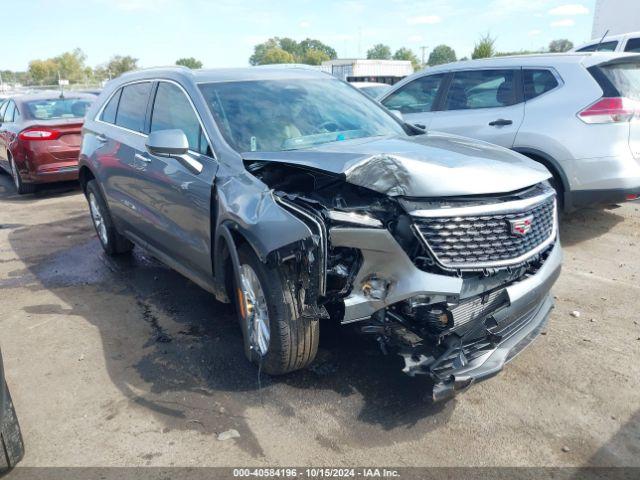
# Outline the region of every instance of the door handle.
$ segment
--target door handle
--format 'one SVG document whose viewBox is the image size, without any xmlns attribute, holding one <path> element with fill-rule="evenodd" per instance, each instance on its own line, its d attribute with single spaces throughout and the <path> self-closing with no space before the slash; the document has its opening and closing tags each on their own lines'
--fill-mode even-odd
<svg viewBox="0 0 640 480">
<path fill-rule="evenodd" d="M 501 126 L 512 125 L 513 123 L 513 121 L 512 120 L 504 119 L 498 119 L 488 123 L 489 126 Z"/>
<path fill-rule="evenodd" d="M 134 156 L 135 159 L 141 161 L 145 163 L 149 163 L 153 160 L 152 159 L 148 157 L 138 153 L 137 152 Z"/>
<path fill-rule="evenodd" d="M 106 143 L 107 141 L 107 137 L 103 135 L 98 135 L 95 137 L 98 142 L 102 143 Z"/>
</svg>

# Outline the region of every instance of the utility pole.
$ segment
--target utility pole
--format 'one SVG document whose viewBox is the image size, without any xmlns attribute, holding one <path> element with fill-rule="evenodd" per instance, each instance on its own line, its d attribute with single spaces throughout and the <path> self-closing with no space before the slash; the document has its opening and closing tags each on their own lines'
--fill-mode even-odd
<svg viewBox="0 0 640 480">
<path fill-rule="evenodd" d="M 426 66 L 425 61 L 425 53 L 428 46 L 422 46 L 420 47 L 422 54 L 422 59 L 421 57 L 422 62 L 422 66 L 423 68 Z"/>
</svg>

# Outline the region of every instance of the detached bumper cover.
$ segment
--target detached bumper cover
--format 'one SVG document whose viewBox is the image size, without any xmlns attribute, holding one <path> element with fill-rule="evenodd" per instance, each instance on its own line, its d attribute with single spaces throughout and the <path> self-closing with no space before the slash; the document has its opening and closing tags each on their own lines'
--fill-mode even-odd
<svg viewBox="0 0 640 480">
<path fill-rule="evenodd" d="M 557 243 L 547 260 L 536 274 L 507 288 L 510 306 L 494 314 L 496 326 L 488 330 L 500 338 L 496 345 L 491 345 L 485 337 L 468 343 L 461 342 L 457 349 L 452 349 L 447 358 L 437 360 L 438 364 L 436 371 L 438 380 L 434 386 L 433 396 L 436 401 L 445 399 L 476 382 L 492 377 L 536 338 L 545 325 L 553 306 L 553 301 L 549 292 L 560 274 L 562 256 L 560 244 Z M 469 362 L 464 364 L 464 358 L 472 358 Z M 464 354 L 460 358 L 460 350 Z"/>
</svg>

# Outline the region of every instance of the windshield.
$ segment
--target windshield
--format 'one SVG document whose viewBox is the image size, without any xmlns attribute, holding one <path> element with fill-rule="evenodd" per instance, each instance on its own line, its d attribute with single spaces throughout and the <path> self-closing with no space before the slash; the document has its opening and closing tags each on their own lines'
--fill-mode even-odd
<svg viewBox="0 0 640 480">
<path fill-rule="evenodd" d="M 363 137 L 397 135 L 405 134 L 402 126 L 373 102 L 368 100 L 350 86 L 334 79 L 313 80 L 305 79 L 287 79 L 270 81 L 249 81 L 203 84 L 200 88 L 219 127 L 228 142 L 239 152 L 254 151 L 276 151 L 300 149 L 322 144 Z"/>
<path fill-rule="evenodd" d="M 636 100 L 640 100 L 640 63 L 617 63 L 601 67 L 604 73 L 613 84 L 622 96 Z"/>
<path fill-rule="evenodd" d="M 83 118 L 88 108 L 91 104 L 91 100 L 84 98 L 56 98 L 54 99 L 46 99 L 29 101 L 25 102 L 28 117 L 39 120 L 45 120 L 67 118 Z"/>
</svg>

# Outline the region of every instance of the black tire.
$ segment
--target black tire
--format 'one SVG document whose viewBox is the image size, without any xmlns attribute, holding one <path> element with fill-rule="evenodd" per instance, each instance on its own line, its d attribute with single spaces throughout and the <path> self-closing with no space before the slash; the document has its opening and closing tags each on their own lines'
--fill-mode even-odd
<svg viewBox="0 0 640 480">
<path fill-rule="evenodd" d="M 269 346 L 266 354 L 262 357 L 251 345 L 248 323 L 243 315 L 244 309 L 240 307 L 242 291 L 236 284 L 236 291 L 234 295 L 237 311 L 243 334 L 245 353 L 250 361 L 262 364 L 262 370 L 271 375 L 281 375 L 307 367 L 315 358 L 318 349 L 319 333 L 319 320 L 305 317 L 298 315 L 297 301 L 287 285 L 278 269 L 267 267 L 257 256 L 253 250 L 248 244 L 243 244 L 238 251 L 240 265 L 247 264 L 254 270 L 263 290 L 267 305 L 270 335 Z"/>
<path fill-rule="evenodd" d="M 85 192 L 89 205 L 91 217 L 99 240 L 106 254 L 114 256 L 130 252 L 135 245 L 118 232 L 115 227 L 108 207 L 95 180 L 91 180 L 87 184 Z M 102 231 L 101 226 L 96 216 L 96 209 L 104 224 L 104 231 Z M 95 198 L 95 202 L 91 201 Z"/>
<path fill-rule="evenodd" d="M 9 157 L 10 167 L 11 172 L 10 173 L 12 177 L 18 194 L 20 195 L 27 194 L 31 194 L 35 192 L 37 188 L 35 184 L 29 183 L 24 183 L 22 179 L 18 169 L 14 162 L 13 158 Z"/>
<path fill-rule="evenodd" d="M 15 466 L 24 457 L 24 445 L 18 421 L 12 401 L 6 383 L 0 387 L 5 389 L 4 396 L 5 394 L 4 411 L 0 416 L 1 423 L 0 426 L 0 475 Z"/>
</svg>

